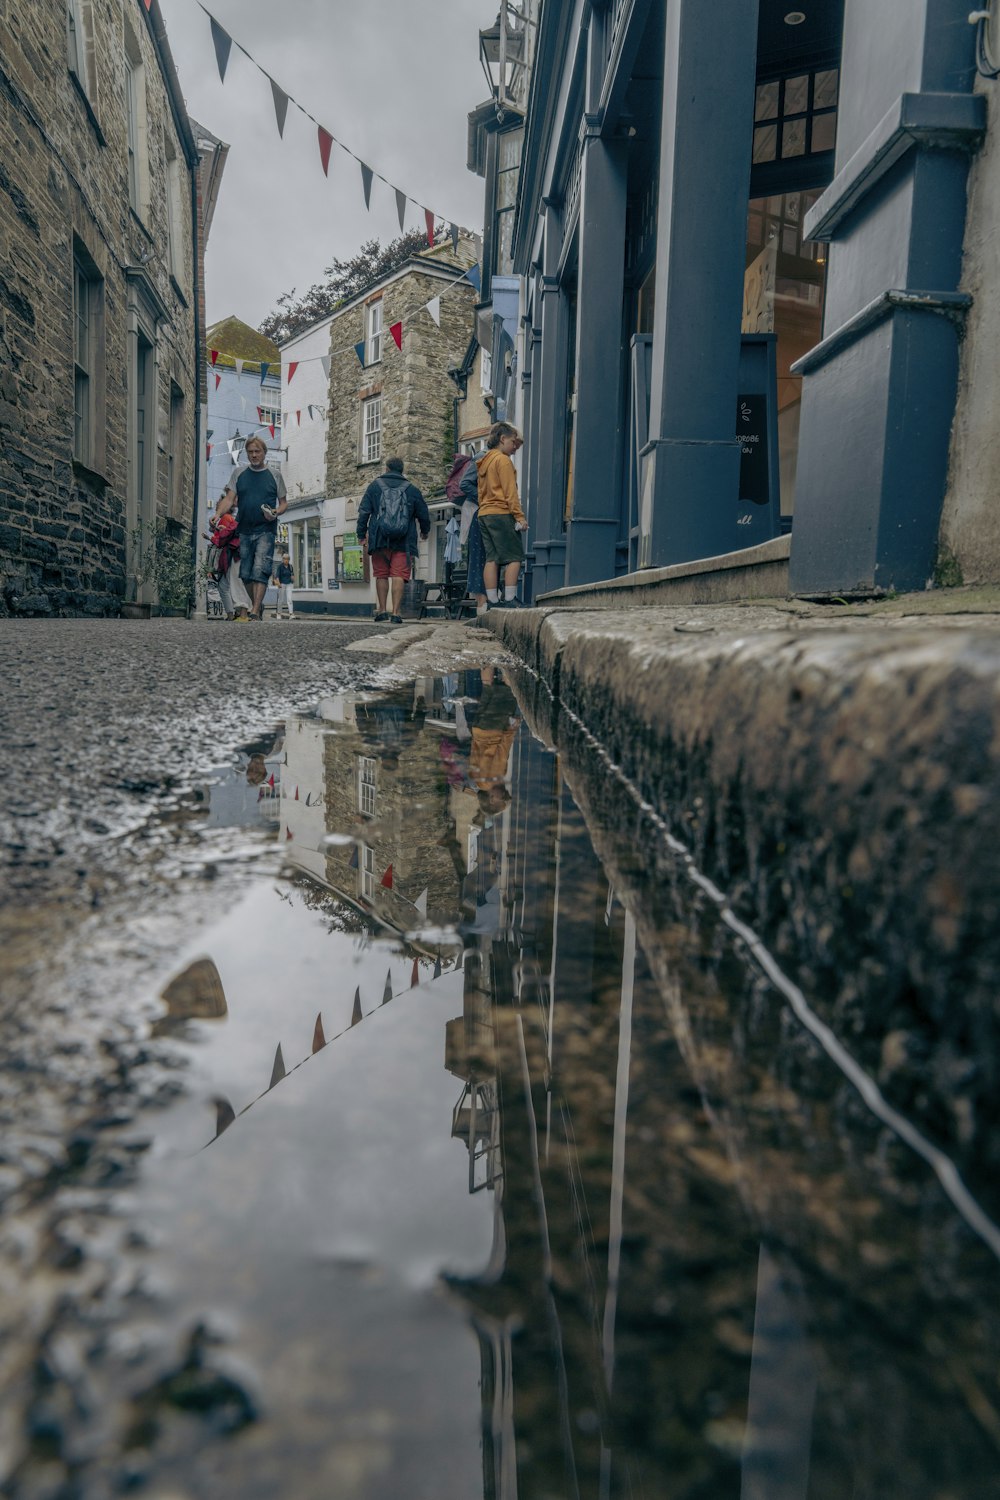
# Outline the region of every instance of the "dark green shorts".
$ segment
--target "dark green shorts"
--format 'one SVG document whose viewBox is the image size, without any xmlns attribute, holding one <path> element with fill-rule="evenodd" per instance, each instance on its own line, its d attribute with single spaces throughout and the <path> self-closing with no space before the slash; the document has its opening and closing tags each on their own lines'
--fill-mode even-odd
<svg viewBox="0 0 1000 1500">
<path fill-rule="evenodd" d="M 504 566 L 510 563 L 523 562 L 524 554 L 522 534 L 516 530 L 514 518 L 511 514 L 496 514 L 479 517 L 485 555 L 485 562 Z"/>
</svg>

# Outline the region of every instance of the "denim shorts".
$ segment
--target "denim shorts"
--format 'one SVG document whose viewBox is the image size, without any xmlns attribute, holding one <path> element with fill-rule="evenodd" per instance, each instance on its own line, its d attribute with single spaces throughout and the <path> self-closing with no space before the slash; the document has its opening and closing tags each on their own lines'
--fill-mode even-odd
<svg viewBox="0 0 1000 1500">
<path fill-rule="evenodd" d="M 240 533 L 240 577 L 246 583 L 268 583 L 272 575 L 272 569 L 276 532 L 274 528 L 264 526 Z"/>
</svg>

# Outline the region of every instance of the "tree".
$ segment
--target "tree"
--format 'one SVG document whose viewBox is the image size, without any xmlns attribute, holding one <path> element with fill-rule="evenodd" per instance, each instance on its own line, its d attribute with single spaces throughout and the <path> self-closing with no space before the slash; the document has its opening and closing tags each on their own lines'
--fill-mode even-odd
<svg viewBox="0 0 1000 1500">
<path fill-rule="evenodd" d="M 427 247 L 427 238 L 424 230 L 413 230 L 396 238 L 383 248 L 377 237 L 365 242 L 350 260 L 335 259 L 324 271 L 325 281 L 313 285 L 303 296 L 296 297 L 294 288 L 278 297 L 276 306 L 259 325 L 259 331 L 279 344 L 331 313 L 344 302 L 361 293 L 395 270 L 418 251 Z"/>
</svg>

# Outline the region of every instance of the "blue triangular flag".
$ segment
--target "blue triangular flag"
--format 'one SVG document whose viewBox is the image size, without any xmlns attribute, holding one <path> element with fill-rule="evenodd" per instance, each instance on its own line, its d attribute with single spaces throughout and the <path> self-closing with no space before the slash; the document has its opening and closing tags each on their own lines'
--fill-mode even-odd
<svg viewBox="0 0 1000 1500">
<path fill-rule="evenodd" d="M 361 340 L 354 345 L 354 350 L 363 369 L 365 367 L 364 350 L 364 340 Z"/>
<path fill-rule="evenodd" d="M 211 31 L 220 75 L 220 80 L 224 82 L 233 39 L 219 24 L 214 18 L 210 16 Z"/>
<path fill-rule="evenodd" d="M 373 178 L 373 170 L 363 162 L 360 164 L 366 208 L 370 209 L 370 200 Z"/>
<path fill-rule="evenodd" d="M 265 380 L 269 371 L 270 367 L 269 363 L 263 361 L 260 365 L 260 379 L 262 383 Z"/>
<path fill-rule="evenodd" d="M 477 293 L 481 293 L 481 278 L 480 269 L 478 264 L 472 264 L 465 273 L 466 277 L 474 287 Z"/>
</svg>

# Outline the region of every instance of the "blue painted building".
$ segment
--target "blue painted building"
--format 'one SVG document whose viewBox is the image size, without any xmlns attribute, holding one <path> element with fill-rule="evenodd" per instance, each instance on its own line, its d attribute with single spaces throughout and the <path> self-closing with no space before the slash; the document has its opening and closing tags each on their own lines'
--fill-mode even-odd
<svg viewBox="0 0 1000 1500">
<path fill-rule="evenodd" d="M 281 371 L 278 345 L 232 316 L 210 327 L 207 336 L 211 363 L 208 378 L 208 471 L 207 494 L 209 514 L 228 485 L 235 464 L 243 463 L 243 448 L 248 437 L 258 435 L 268 445 L 269 461 L 280 465 L 283 456 L 281 428 Z"/>
<path fill-rule="evenodd" d="M 967 177 L 985 136 L 988 83 L 976 71 L 976 28 L 960 0 L 808 0 L 798 10 L 783 0 L 573 0 L 567 3 L 504 3 L 496 28 L 480 37 L 493 97 L 470 117 L 470 166 L 486 178 L 483 308 L 492 310 L 491 276 L 520 278 L 520 311 L 507 411 L 526 430 L 521 479 L 531 525 L 535 593 L 721 556 L 764 540 L 772 557 L 788 558 L 793 592 L 822 595 L 923 588 L 941 567 L 943 511 L 966 503 L 949 474 L 953 427 L 977 379 L 961 342 L 987 344 L 976 318 L 1000 289 L 1000 260 L 986 256 L 969 275 L 970 247 L 997 239 L 997 195 L 984 191 L 970 219 Z M 996 360 L 978 359 L 978 406 L 1000 397 Z"/>
</svg>

